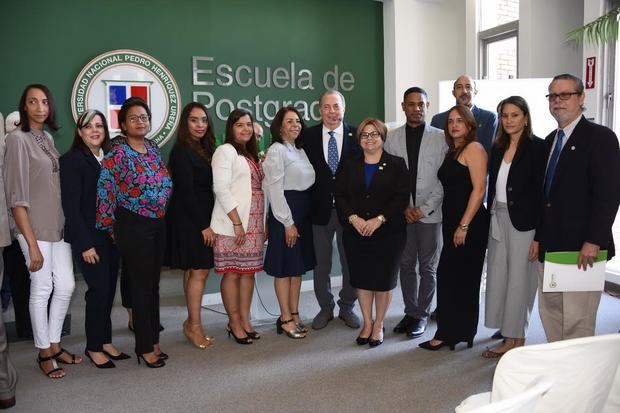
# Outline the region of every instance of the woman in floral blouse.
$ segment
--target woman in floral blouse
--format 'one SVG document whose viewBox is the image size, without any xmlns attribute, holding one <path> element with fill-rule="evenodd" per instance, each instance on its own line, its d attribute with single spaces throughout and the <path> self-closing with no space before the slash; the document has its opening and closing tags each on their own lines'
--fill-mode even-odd
<svg viewBox="0 0 620 413">
<path fill-rule="evenodd" d="M 118 115 L 118 123 L 127 141 L 116 145 L 104 158 L 98 183 L 97 202 L 97 228 L 108 231 L 115 240 L 128 271 L 133 310 L 133 321 L 136 343 L 135 350 L 138 360 L 142 359 L 151 368 L 163 367 L 168 356 L 161 351 L 159 344 L 159 287 L 160 273 L 165 246 L 165 227 L 164 218 L 166 207 L 172 191 L 172 182 L 157 146 L 145 138 L 150 129 L 151 113 L 147 104 L 139 99 L 133 98 L 124 103 Z"/>
</svg>

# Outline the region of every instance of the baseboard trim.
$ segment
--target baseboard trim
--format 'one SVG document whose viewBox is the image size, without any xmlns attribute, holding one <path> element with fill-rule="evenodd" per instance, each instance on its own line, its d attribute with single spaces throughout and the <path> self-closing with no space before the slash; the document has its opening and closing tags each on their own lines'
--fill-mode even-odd
<svg viewBox="0 0 620 413">
<path fill-rule="evenodd" d="M 204 294 L 202 298 L 202 306 L 209 306 L 222 304 L 221 295 L 219 292 L 215 293 Z M 303 280 L 301 286 L 301 292 L 313 291 L 313 279 Z M 331 282 L 332 288 L 342 286 L 342 276 L 336 276 L 331 278 Z"/>
</svg>

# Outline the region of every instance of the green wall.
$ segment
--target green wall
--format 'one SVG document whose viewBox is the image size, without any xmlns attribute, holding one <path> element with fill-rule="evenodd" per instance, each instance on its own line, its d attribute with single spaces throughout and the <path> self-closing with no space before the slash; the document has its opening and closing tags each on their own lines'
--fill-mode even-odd
<svg viewBox="0 0 620 413">
<path fill-rule="evenodd" d="M 354 125 L 366 116 L 383 117 L 384 99 L 382 3 L 372 0 L 263 0 L 254 2 L 237 0 L 182 0 L 175 2 L 159 0 L 105 1 L 101 2 L 32 0 L 28 1 L 3 0 L 0 6 L 3 21 L 0 25 L 0 38 L 4 39 L 0 58 L 0 112 L 6 114 L 15 110 L 24 87 L 30 83 L 43 83 L 51 89 L 56 99 L 60 131 L 55 134 L 57 146 L 62 153 L 70 146 L 74 126 L 70 106 L 71 89 L 80 70 L 93 58 L 107 51 L 118 49 L 133 49 L 149 54 L 162 63 L 171 71 L 179 86 L 183 103 L 191 102 L 194 91 L 210 92 L 218 99 L 229 99 L 235 102 L 244 98 L 251 100 L 258 94 L 262 100 L 316 100 L 322 91 L 322 75 L 337 65 L 341 73 L 347 70 L 355 76 L 354 90 L 344 93 L 347 100 L 346 120 Z M 209 56 L 214 58 L 214 66 L 223 62 L 234 67 L 244 64 L 264 71 L 266 67 L 290 67 L 290 62 L 313 73 L 313 90 L 243 87 L 193 86 L 192 56 Z M 207 292 L 217 292 L 219 277 L 210 277 Z M 224 122 L 216 120 L 216 134 L 223 135 Z M 169 151 L 171 139 L 163 148 L 165 155 Z"/>
<path fill-rule="evenodd" d="M 15 110 L 23 87 L 29 83 L 42 83 L 50 87 L 57 101 L 58 120 L 62 128 L 56 135 L 57 145 L 62 153 L 68 148 L 74 130 L 70 107 L 71 90 L 78 73 L 95 56 L 114 49 L 132 49 L 144 52 L 159 60 L 171 71 L 179 86 L 183 104 L 190 102 L 195 91 L 210 92 L 218 99 L 229 99 L 235 102 L 244 98 L 251 100 L 258 94 L 264 100 L 316 100 L 323 89 L 322 75 L 337 64 L 340 72 L 349 71 L 355 76 L 354 90 L 344 93 L 347 100 L 347 122 L 356 123 L 366 116 L 382 117 L 384 112 L 383 89 L 383 48 L 382 3 L 370 0 L 265 0 L 254 2 L 235 0 L 183 0 L 176 2 L 158 0 L 110 1 L 99 2 L 32 0 L 26 3 L 13 0 L 2 2 L 1 8 L 4 18 L 0 30 L 3 45 L 0 60 L 0 112 L 6 114 Z M 234 67 L 244 64 L 259 69 L 264 75 L 266 67 L 289 67 L 293 61 L 298 69 L 306 68 L 312 72 L 314 90 L 285 89 L 230 86 L 196 86 L 192 84 L 192 56 L 209 56 L 214 58 L 213 68 L 222 62 Z M 219 120 L 215 122 L 217 135 L 222 135 L 224 122 Z M 163 148 L 168 153 L 169 142 Z"/>
</svg>

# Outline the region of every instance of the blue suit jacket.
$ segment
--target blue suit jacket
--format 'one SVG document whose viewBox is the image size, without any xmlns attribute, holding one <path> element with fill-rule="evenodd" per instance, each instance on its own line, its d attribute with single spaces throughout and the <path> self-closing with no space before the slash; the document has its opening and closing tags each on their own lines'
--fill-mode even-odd
<svg viewBox="0 0 620 413">
<path fill-rule="evenodd" d="M 549 196 L 543 198 L 535 239 L 540 242 L 539 259 L 543 260 L 545 251 L 578 251 L 586 241 L 600 246 L 601 250 L 608 249 L 608 259 L 614 256 L 615 251 L 612 233 L 612 226 L 620 204 L 620 148 L 615 133 L 606 127 L 593 123 L 582 117 L 562 149 L 556 168 Z M 548 160 L 556 133 L 555 129 L 545 139 L 544 161 Z"/>
<path fill-rule="evenodd" d="M 495 140 L 495 134 L 498 124 L 498 119 L 496 113 L 479 108 L 474 105 L 471 109 L 477 124 L 477 140 L 486 150 L 488 155 L 490 155 L 493 144 Z M 434 115 L 431 121 L 431 126 L 433 126 L 443 130 L 446 126 L 448 111 L 447 111 Z"/>
</svg>

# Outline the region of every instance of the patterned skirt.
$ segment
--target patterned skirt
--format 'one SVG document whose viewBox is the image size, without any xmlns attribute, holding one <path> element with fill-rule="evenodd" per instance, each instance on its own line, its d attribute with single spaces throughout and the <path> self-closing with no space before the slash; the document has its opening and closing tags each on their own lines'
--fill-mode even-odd
<svg viewBox="0 0 620 413">
<path fill-rule="evenodd" d="M 253 162 L 248 160 L 250 167 L 252 178 L 252 193 L 248 228 L 245 228 L 246 237 L 245 242 L 241 245 L 237 245 L 235 241 L 235 237 L 217 234 L 213 249 L 214 253 L 215 272 L 221 274 L 229 273 L 252 274 L 261 271 L 263 267 L 264 241 L 264 194 L 261 188 L 262 175 L 259 167 Z"/>
</svg>

